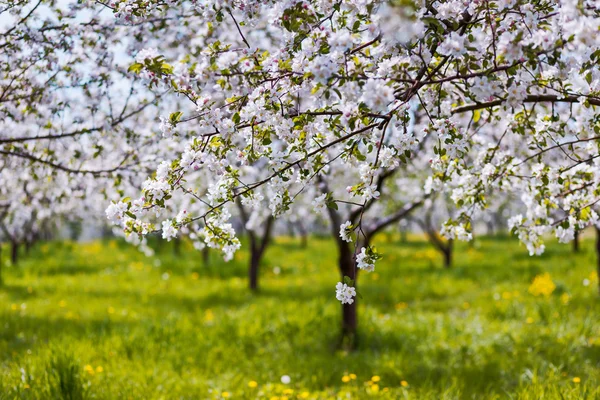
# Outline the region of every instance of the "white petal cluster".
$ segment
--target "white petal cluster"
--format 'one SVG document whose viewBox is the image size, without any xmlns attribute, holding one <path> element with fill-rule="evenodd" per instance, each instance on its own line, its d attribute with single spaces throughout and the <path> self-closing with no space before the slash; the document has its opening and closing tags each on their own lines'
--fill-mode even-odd
<svg viewBox="0 0 600 400">
<path fill-rule="evenodd" d="M 356 292 L 355 288 L 347 285 L 346 283 L 338 282 L 336 286 L 336 299 L 340 301 L 343 304 L 350 304 L 354 303 L 354 297 L 356 297 Z"/>
</svg>

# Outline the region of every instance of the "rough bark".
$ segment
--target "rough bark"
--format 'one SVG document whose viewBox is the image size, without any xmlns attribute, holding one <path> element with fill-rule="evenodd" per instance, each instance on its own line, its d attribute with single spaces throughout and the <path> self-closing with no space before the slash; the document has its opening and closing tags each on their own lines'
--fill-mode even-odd
<svg viewBox="0 0 600 400">
<path fill-rule="evenodd" d="M 580 233 L 579 231 L 575 231 L 574 238 L 572 242 L 572 246 L 573 252 L 578 253 L 580 250 Z"/>
</svg>

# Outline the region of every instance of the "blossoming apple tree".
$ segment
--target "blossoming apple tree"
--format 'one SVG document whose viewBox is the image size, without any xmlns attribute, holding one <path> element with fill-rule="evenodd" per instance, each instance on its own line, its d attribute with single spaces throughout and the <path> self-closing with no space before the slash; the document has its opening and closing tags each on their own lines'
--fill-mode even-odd
<svg viewBox="0 0 600 400">
<path fill-rule="evenodd" d="M 293 185 L 319 185 L 329 165 L 362 171 L 343 199 L 326 192 L 324 204 L 333 209 L 344 201 L 365 208 L 378 197 L 377 178 L 395 164 L 408 165 L 423 157 L 412 149 L 409 140 L 386 140 L 393 130 L 410 136 L 415 128 L 434 145 L 429 160 L 430 190 L 448 192 L 457 209 L 456 217 L 446 221 L 442 230 L 448 239 L 469 239 L 473 213 L 483 211 L 495 192 L 518 193 L 524 210 L 510 219 L 511 228 L 535 255 L 543 251 L 543 235 L 552 232 L 562 240 L 571 239 L 575 232 L 598 221 L 593 207 L 598 201 L 600 73 L 596 67 L 600 54 L 600 11 L 595 1 L 558 0 L 538 2 L 516 0 L 470 1 L 281 0 L 181 1 L 114 0 L 107 4 L 119 19 L 134 24 L 158 18 L 177 9 L 197 15 L 205 23 L 195 37 L 199 50 L 170 57 L 174 49 L 158 47 L 140 52 L 129 70 L 148 82 L 190 102 L 162 119 L 161 128 L 165 135 L 177 133 L 189 136 L 187 149 L 147 181 L 139 198 L 118 203 L 120 219 L 127 234 L 142 235 L 161 228 L 144 217 L 166 207 L 173 193 L 181 190 L 188 174 L 195 169 L 209 170 L 217 177 L 209 194 L 200 200 L 206 203 L 206 211 L 167 225 L 169 232 L 194 222 L 202 223 L 205 240 L 230 255 L 239 245 L 223 207 L 239 198 L 262 208 L 255 199 L 258 188 L 269 186 L 271 214 L 276 217 L 286 211 L 294 201 Z M 269 173 L 266 177 L 249 183 L 240 179 L 240 167 L 260 162 Z M 348 308 L 355 295 L 350 272 L 347 281 L 338 283 L 338 297 Z M 364 239 L 363 219 L 354 224 L 339 220 L 343 240 L 348 229 L 355 233 L 355 244 Z M 374 267 L 374 252 L 361 246 L 354 263 Z M 416 114 L 426 122 L 412 127 Z"/>
<path fill-rule="evenodd" d="M 31 241 L 43 229 L 63 220 L 101 220 L 106 202 L 139 192 L 142 180 L 156 167 L 157 159 L 173 157 L 182 151 L 177 139 L 171 143 L 153 141 L 157 106 L 163 99 L 169 108 L 178 107 L 176 99 L 164 97 L 162 92 L 149 88 L 127 71 L 130 54 L 137 54 L 140 48 L 159 40 L 166 44 L 166 39 L 146 32 L 164 20 L 145 21 L 137 25 L 125 24 L 114 19 L 111 12 L 98 3 L 76 2 L 56 2 L 40 0 L 32 2 L 4 2 L 0 8 L 0 236 L 12 244 L 12 259 L 16 261 L 20 244 Z M 164 18 L 186 21 L 189 16 L 173 13 Z M 169 30 L 174 37 L 181 26 L 173 25 Z"/>
</svg>

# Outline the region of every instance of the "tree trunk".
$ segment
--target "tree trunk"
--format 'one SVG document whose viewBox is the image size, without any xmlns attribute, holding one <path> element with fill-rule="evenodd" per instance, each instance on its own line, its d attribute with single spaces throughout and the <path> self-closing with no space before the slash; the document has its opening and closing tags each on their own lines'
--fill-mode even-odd
<svg viewBox="0 0 600 400">
<path fill-rule="evenodd" d="M 400 242 L 404 244 L 407 243 L 407 229 L 403 228 L 401 228 L 400 231 Z"/>
<path fill-rule="evenodd" d="M 579 239 L 580 233 L 579 231 L 575 231 L 573 240 L 572 245 L 573 252 L 578 253 L 580 249 L 580 243 Z"/>
<path fill-rule="evenodd" d="M 202 254 L 203 265 L 208 267 L 209 263 L 210 254 L 209 251 L 209 247 L 207 246 L 206 246 L 201 250 Z"/>
<path fill-rule="evenodd" d="M 248 231 L 250 242 L 251 256 L 250 254 L 249 277 L 249 287 L 251 291 L 258 291 L 258 281 L 260 265 L 264 254 L 271 238 L 271 231 L 274 221 L 274 217 L 269 216 L 264 224 L 264 229 L 260 237 L 257 236 L 255 232 Z"/>
<path fill-rule="evenodd" d="M 249 270 L 249 289 L 252 291 L 258 291 L 258 280 L 259 268 L 262 255 L 259 250 L 252 247 L 251 252 Z"/>
<path fill-rule="evenodd" d="M 353 304 L 342 304 L 342 342 L 352 349 L 356 344 L 357 316 L 357 299 L 355 296 Z M 353 258 L 353 254 L 350 246 L 345 242 L 338 240 L 339 258 L 338 263 L 342 279 L 346 276 L 353 280 L 355 282 L 354 287 L 356 288 L 357 276 Z"/>
<path fill-rule="evenodd" d="M 490 218 L 490 219 L 486 221 L 487 233 L 488 236 L 494 236 L 495 234 L 495 229 L 494 224 L 492 218 Z"/>
<path fill-rule="evenodd" d="M 18 255 L 19 257 L 18 250 L 18 242 L 14 241 L 11 244 L 11 261 L 13 266 L 16 266 L 18 263 Z"/>
<path fill-rule="evenodd" d="M 443 250 L 444 260 L 444 267 L 449 270 L 452 266 L 453 250 L 453 240 L 449 239 L 446 244 L 446 246 Z"/>
<path fill-rule="evenodd" d="M 296 233 L 292 222 L 290 221 L 288 221 L 286 225 L 287 230 L 288 232 L 288 236 L 291 236 L 289 237 L 294 238 L 296 235 Z"/>
<path fill-rule="evenodd" d="M 300 239 L 301 237 L 300 246 L 302 249 L 306 249 L 308 244 L 308 234 L 304 226 L 301 222 L 298 222 L 297 225 L 299 231 Z"/>
<path fill-rule="evenodd" d="M 596 247 L 597 267 L 598 283 L 599 287 L 598 288 L 600 293 L 600 229 L 597 227 L 595 227 L 596 231 Z"/>
</svg>

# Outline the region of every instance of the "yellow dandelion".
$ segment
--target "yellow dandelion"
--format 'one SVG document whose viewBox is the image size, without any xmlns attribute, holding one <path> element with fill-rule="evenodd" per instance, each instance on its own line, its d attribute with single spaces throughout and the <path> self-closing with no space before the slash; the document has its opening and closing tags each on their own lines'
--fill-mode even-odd
<svg viewBox="0 0 600 400">
<path fill-rule="evenodd" d="M 204 319 L 205 322 L 212 322 L 214 319 L 214 315 L 211 309 L 207 309 L 205 312 Z"/>
<path fill-rule="evenodd" d="M 463 309 L 465 309 L 465 310 L 470 308 L 470 306 L 469 302 L 463 302 L 463 306 L 462 304 Z"/>
<path fill-rule="evenodd" d="M 406 380 L 402 380 L 401 382 L 401 386 L 404 387 L 408 387 L 409 385 L 407 381 Z"/>
<path fill-rule="evenodd" d="M 222 396 L 223 398 L 227 398 L 230 397 L 230 393 L 225 391 L 226 392 L 222 392 Z"/>
<path fill-rule="evenodd" d="M 251 381 L 248 383 L 248 387 L 252 388 L 256 388 L 258 385 L 259 384 L 255 381 Z"/>
<path fill-rule="evenodd" d="M 529 317 L 526 319 L 526 323 L 528 324 L 532 324 L 534 321 L 535 320 L 531 317 Z"/>
<path fill-rule="evenodd" d="M 193 280 L 198 280 L 199 278 L 199 274 L 197 272 L 193 272 L 191 276 Z"/>
<path fill-rule="evenodd" d="M 373 376 L 371 379 L 372 382 L 378 382 L 382 379 L 378 376 Z"/>
<path fill-rule="evenodd" d="M 299 395 L 300 398 L 304 398 L 304 399 L 308 398 L 310 394 L 308 393 L 310 392 L 305 392 L 307 391 L 303 392 Z"/>
<path fill-rule="evenodd" d="M 293 394 L 294 390 L 292 389 L 288 389 L 290 388 L 286 389 L 282 392 L 284 393 L 282 394 L 289 395 Z"/>
<path fill-rule="evenodd" d="M 350 374 L 349 375 L 350 379 L 355 380 L 357 377 L 357 375 L 352 373 Z"/>
<path fill-rule="evenodd" d="M 115 309 L 111 306 L 109 306 L 107 310 L 107 311 L 109 314 L 113 314 L 115 313 Z"/>
<path fill-rule="evenodd" d="M 90 365 L 89 364 L 84 366 L 84 371 L 90 374 L 91 375 L 93 375 L 95 371 L 94 372 L 94 368 Z"/>
<path fill-rule="evenodd" d="M 568 305 L 568 304 L 570 300 L 570 295 L 567 293 L 563 293 L 560 298 L 561 301 L 563 305 Z"/>
<path fill-rule="evenodd" d="M 374 384 L 370 386 L 371 390 L 371 391 L 376 393 L 379 392 L 379 385 L 375 384 Z"/>
<path fill-rule="evenodd" d="M 59 303 L 59 307 L 63 308 L 66 307 L 67 303 L 65 300 L 61 300 Z"/>
<path fill-rule="evenodd" d="M 408 306 L 409 305 L 405 302 L 400 302 L 395 305 L 395 309 L 398 310 L 402 310 L 407 308 Z"/>
<path fill-rule="evenodd" d="M 346 383 L 350 381 L 352 379 L 349 376 L 345 375 L 342 378 L 342 382 Z"/>
<path fill-rule="evenodd" d="M 103 367 L 101 366 L 97 366 L 96 368 L 96 372 L 98 373 L 102 373 L 103 371 Z"/>
<path fill-rule="evenodd" d="M 545 273 L 535 277 L 533 281 L 528 290 L 532 295 L 537 296 L 542 296 L 549 297 L 553 293 L 556 288 L 556 286 L 552 280 L 549 273 Z"/>
<path fill-rule="evenodd" d="M 573 380 L 574 383 L 580 383 L 581 381 L 582 380 L 578 377 L 574 377 Z"/>
<path fill-rule="evenodd" d="M 18 308 L 17 304 L 12 304 L 11 307 L 12 310 L 17 310 Z"/>
</svg>

